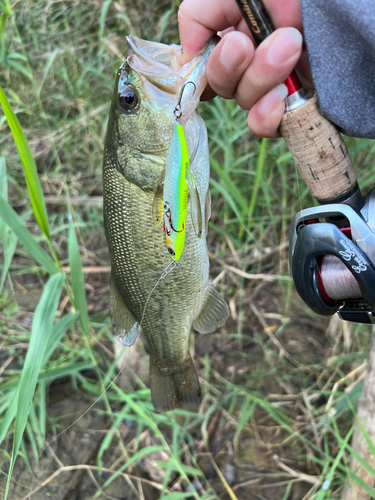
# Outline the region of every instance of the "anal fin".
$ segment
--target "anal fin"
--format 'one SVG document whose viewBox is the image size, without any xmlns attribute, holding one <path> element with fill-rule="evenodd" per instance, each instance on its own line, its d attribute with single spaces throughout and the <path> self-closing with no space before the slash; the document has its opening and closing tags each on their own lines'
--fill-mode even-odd
<svg viewBox="0 0 375 500">
<path fill-rule="evenodd" d="M 214 331 L 218 328 L 224 325 L 229 315 L 229 310 L 225 301 L 221 298 L 212 281 L 209 281 L 205 299 L 201 310 L 199 314 L 192 324 L 193 328 L 198 332 L 203 334 L 206 333 L 210 333 Z"/>
<path fill-rule="evenodd" d="M 137 337 L 138 331 L 138 324 L 135 318 L 125 304 L 118 290 L 113 277 L 111 275 L 110 290 L 110 299 L 111 317 L 114 333 L 121 343 L 127 346 L 133 345 Z"/>
<path fill-rule="evenodd" d="M 177 408 L 184 409 L 194 412 L 198 411 L 201 400 L 201 391 L 197 373 L 191 357 L 189 353 L 186 353 L 186 360 L 183 364 L 172 369 L 164 368 L 158 366 L 152 356 L 150 356 L 150 381 L 152 402 L 157 412 L 173 410 Z"/>
</svg>

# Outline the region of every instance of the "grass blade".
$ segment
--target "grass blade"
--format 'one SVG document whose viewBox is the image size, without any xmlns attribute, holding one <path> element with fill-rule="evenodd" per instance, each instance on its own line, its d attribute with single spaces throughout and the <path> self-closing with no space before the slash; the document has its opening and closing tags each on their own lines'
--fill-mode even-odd
<svg viewBox="0 0 375 500">
<path fill-rule="evenodd" d="M 255 181 L 253 187 L 251 199 L 249 208 L 248 217 L 249 221 L 252 221 L 253 212 L 256 204 L 260 182 L 261 180 L 262 172 L 265 160 L 265 154 L 267 142 L 267 139 L 262 139 L 260 143 L 260 149 L 258 157 L 256 174 Z"/>
<path fill-rule="evenodd" d="M 43 367 L 47 363 L 50 357 L 54 351 L 57 345 L 63 336 L 73 323 L 75 322 L 79 315 L 78 313 L 73 313 L 63 316 L 60 321 L 54 325 L 46 348 L 42 365 Z"/>
<path fill-rule="evenodd" d="M 193 498 L 193 493 L 191 492 L 173 492 L 161 497 L 161 500 L 178 500 L 188 498 Z"/>
<path fill-rule="evenodd" d="M 2 443 L 3 442 L 14 419 L 16 414 L 19 391 L 19 387 L 17 387 L 14 391 L 13 398 L 7 410 L 3 420 L 2 419 L 2 424 L 0 428 L 0 443 Z"/>
<path fill-rule="evenodd" d="M 43 87 L 44 83 L 51 68 L 54 62 L 57 55 L 58 55 L 59 51 L 56 49 L 51 55 L 48 60 L 44 73 L 43 77 L 38 87 L 37 92 L 38 96 L 40 96 L 40 93 Z"/>
<path fill-rule="evenodd" d="M 39 179 L 34 159 L 32 155 L 25 137 L 17 118 L 12 109 L 1 87 L 0 88 L 0 103 L 2 107 L 9 126 L 13 135 L 15 141 L 25 174 L 30 199 L 36 220 L 43 233 L 47 236 L 48 240 L 50 240 L 50 234 L 46 208 L 42 188 Z"/>
<path fill-rule="evenodd" d="M 227 190 L 233 197 L 241 208 L 241 213 L 246 213 L 248 208 L 248 204 L 245 198 L 241 194 L 239 190 L 235 184 L 230 177 L 229 174 L 222 169 L 214 158 L 210 158 L 210 164 L 211 168 L 215 171 L 222 181 L 223 184 Z"/>
<path fill-rule="evenodd" d="M 105 23 L 110 5 L 112 1 L 113 0 L 106 0 L 103 4 L 101 10 L 100 20 L 99 35 L 100 39 L 104 38 L 103 37 L 105 25 Z"/>
<path fill-rule="evenodd" d="M 34 315 L 29 347 L 27 352 L 19 386 L 19 391 L 12 452 L 4 500 L 6 499 L 8 495 L 11 477 L 14 466 L 28 419 L 28 415 L 38 378 L 42 365 L 44 357 L 50 338 L 53 324 L 65 278 L 64 274 L 59 273 L 51 277 L 48 281 Z"/>
<path fill-rule="evenodd" d="M 240 212 L 239 211 L 237 206 L 228 192 L 221 184 L 214 179 L 210 178 L 210 183 L 213 187 L 217 189 L 217 191 L 221 193 L 228 203 L 237 217 L 241 225 L 251 238 L 253 238 L 252 234 L 251 233 L 246 225 Z"/>
<path fill-rule="evenodd" d="M 154 40 L 160 42 L 162 39 L 165 31 L 169 23 L 170 19 L 171 16 L 175 13 L 175 9 L 168 9 L 161 18 L 159 22 L 159 28 Z"/>
<path fill-rule="evenodd" d="M 7 184 L 6 169 L 6 164 L 5 159 L 2 155 L 0 158 L 0 196 L 7 200 L 8 196 Z"/>
<path fill-rule="evenodd" d="M 5 57 L 5 48 L 6 50 L 5 43 L 5 27 L 7 16 L 6 12 L 3 12 L 0 19 L 0 61 L 3 61 Z"/>
<path fill-rule="evenodd" d="M 0 240 L 2 241 L 3 251 L 3 265 L 2 272 L 0 280 L 0 291 L 2 290 L 9 268 L 16 246 L 17 242 L 17 238 L 14 232 L 10 231 L 6 224 L 4 220 L 0 219 Z M 6 165 L 4 157 L 0 157 L 0 195 L 7 201 L 8 195 L 7 190 L 7 186 Z"/>
<path fill-rule="evenodd" d="M 46 252 L 39 246 L 34 237 L 25 226 L 22 220 L 10 206 L 6 200 L 0 195 L 0 215 L 6 223 L 14 232 L 18 238 L 35 260 L 51 275 L 58 273 L 59 269 Z"/>
<path fill-rule="evenodd" d="M 89 331 L 89 321 L 86 298 L 85 285 L 80 254 L 74 225 L 72 219 L 70 221 L 68 246 L 69 260 L 71 279 L 74 298 L 74 307 L 79 313 L 79 318 L 81 326 L 85 334 L 88 335 Z"/>
</svg>

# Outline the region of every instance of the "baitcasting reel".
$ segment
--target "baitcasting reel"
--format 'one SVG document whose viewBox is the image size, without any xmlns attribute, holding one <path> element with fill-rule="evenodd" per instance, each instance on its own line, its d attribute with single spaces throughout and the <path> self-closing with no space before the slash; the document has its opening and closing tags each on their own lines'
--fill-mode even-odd
<svg viewBox="0 0 375 500">
<path fill-rule="evenodd" d="M 296 288 L 300 296 L 309 307 L 317 313 L 323 315 L 333 315 L 336 311 L 343 320 L 361 323 L 375 323 L 375 187 L 364 198 L 360 197 L 352 205 L 339 203 L 322 205 L 318 207 L 302 210 L 293 218 L 290 237 L 289 256 L 290 271 Z"/>
</svg>

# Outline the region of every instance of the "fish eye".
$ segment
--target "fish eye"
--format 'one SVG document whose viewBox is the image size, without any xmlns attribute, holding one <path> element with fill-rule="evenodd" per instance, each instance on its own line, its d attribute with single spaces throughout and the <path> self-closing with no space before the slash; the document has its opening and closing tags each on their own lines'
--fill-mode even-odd
<svg viewBox="0 0 375 500">
<path fill-rule="evenodd" d="M 126 111 L 130 111 L 134 110 L 137 106 L 139 102 L 139 99 L 138 94 L 132 87 L 128 86 L 123 86 L 118 94 L 118 97 L 119 103 L 122 109 Z"/>
</svg>

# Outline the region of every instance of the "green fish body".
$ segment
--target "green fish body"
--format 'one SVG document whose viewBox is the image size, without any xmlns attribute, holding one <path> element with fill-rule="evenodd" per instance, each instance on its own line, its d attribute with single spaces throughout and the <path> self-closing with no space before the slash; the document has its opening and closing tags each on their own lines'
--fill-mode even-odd
<svg viewBox="0 0 375 500">
<path fill-rule="evenodd" d="M 209 210 L 209 160 L 206 128 L 196 109 L 201 94 L 206 85 L 205 66 L 215 42 L 210 42 L 191 62 L 180 68 L 178 62 L 179 47 L 144 41 L 132 36 L 127 38 L 130 46 L 129 56 L 118 71 L 111 108 L 105 145 L 103 168 L 104 200 L 104 223 L 111 259 L 111 314 L 115 335 L 127 346 L 135 342 L 139 326 L 143 330 L 150 352 L 150 373 L 152 401 L 157 411 L 185 408 L 196 411 L 200 402 L 200 388 L 198 378 L 188 348 L 191 327 L 201 333 L 208 333 L 223 325 L 229 314 L 227 306 L 208 277 L 209 266 L 206 239 Z M 183 99 L 181 123 L 183 123 L 190 162 L 190 169 L 197 190 L 201 213 L 206 215 L 199 238 L 194 228 L 191 199 L 187 205 L 184 249 L 177 265 L 167 251 L 165 231 L 155 220 L 155 207 L 163 207 L 162 181 L 165 176 L 166 161 L 174 130 L 174 111 L 183 83 L 189 80 L 195 82 L 196 92 L 185 90 Z"/>
</svg>

